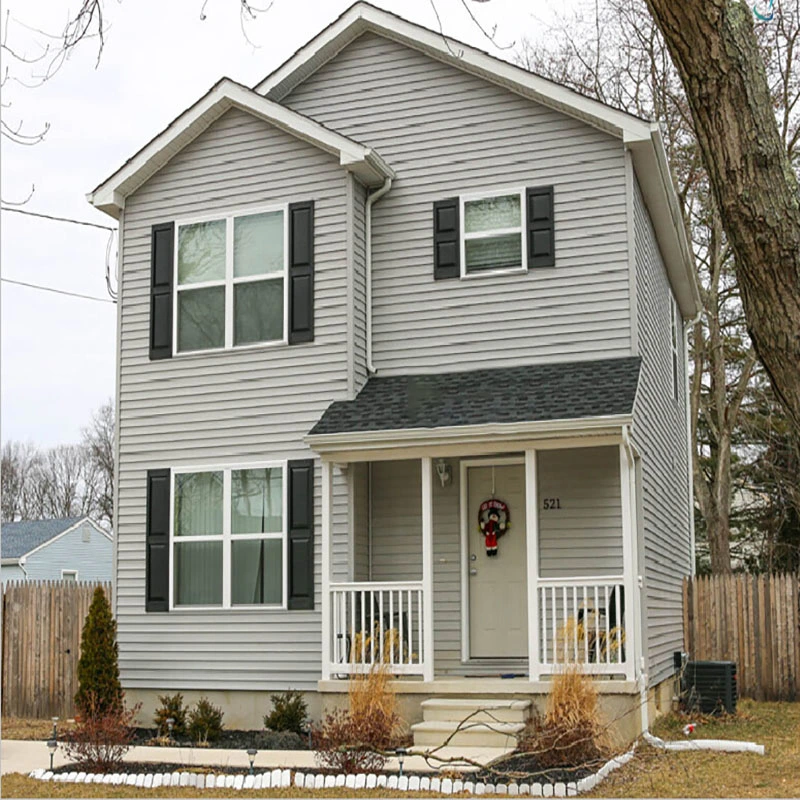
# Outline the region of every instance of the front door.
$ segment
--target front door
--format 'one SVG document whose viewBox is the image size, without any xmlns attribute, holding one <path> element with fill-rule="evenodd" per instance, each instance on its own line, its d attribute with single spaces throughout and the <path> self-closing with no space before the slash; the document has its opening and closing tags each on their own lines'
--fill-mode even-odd
<svg viewBox="0 0 800 800">
<path fill-rule="evenodd" d="M 525 469 L 522 463 L 467 466 L 467 565 L 469 604 L 469 653 L 471 658 L 524 658 L 528 656 L 527 613 L 527 583 L 525 489 Z M 496 552 L 492 539 L 480 531 L 479 518 L 482 504 L 492 500 L 502 501 L 508 508 L 509 525 L 506 531 L 496 539 Z M 497 519 L 491 509 L 499 504 L 487 503 L 482 519 L 488 531 L 502 521 L 502 505 Z"/>
</svg>

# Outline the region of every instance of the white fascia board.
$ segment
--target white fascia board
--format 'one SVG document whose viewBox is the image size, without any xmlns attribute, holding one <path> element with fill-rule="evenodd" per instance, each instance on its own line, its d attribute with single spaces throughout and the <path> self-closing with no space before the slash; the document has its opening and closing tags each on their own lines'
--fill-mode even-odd
<svg viewBox="0 0 800 800">
<path fill-rule="evenodd" d="M 235 107 L 254 115 L 294 136 L 338 157 L 341 165 L 353 172 L 368 186 L 381 185 L 386 177 L 394 177 L 394 173 L 375 151 L 326 127 L 315 121 L 268 99 L 229 79 L 223 79 L 203 97 L 184 112 L 111 176 L 87 195 L 88 202 L 118 219 L 124 206 L 124 199 L 160 169 L 177 153 L 192 141 L 228 110 Z"/>
<path fill-rule="evenodd" d="M 315 452 L 324 455 L 344 451 L 400 448 L 449 444 L 470 444 L 482 442 L 497 443 L 503 441 L 513 442 L 525 438 L 570 436 L 588 434 L 619 433 L 623 426 L 632 424 L 632 415 L 608 415 L 602 416 L 573 419 L 440 427 L 436 428 L 418 428 L 308 435 L 304 440 Z"/>
<path fill-rule="evenodd" d="M 632 155 L 635 173 L 656 234 L 658 243 L 679 308 L 684 319 L 692 319 L 703 309 L 692 250 L 679 206 L 659 125 L 653 122 L 646 138 L 626 137 L 625 143 Z"/>
<path fill-rule="evenodd" d="M 24 558 L 2 558 L 0 561 L 0 566 L 21 566 Z"/>
<path fill-rule="evenodd" d="M 361 34 L 370 31 L 410 46 L 446 63 L 495 83 L 619 137 L 624 135 L 647 136 L 649 122 L 604 104 L 461 42 L 363 2 L 353 5 L 333 23 L 296 52 L 291 58 L 254 87 L 257 92 L 278 101 Z"/>
</svg>

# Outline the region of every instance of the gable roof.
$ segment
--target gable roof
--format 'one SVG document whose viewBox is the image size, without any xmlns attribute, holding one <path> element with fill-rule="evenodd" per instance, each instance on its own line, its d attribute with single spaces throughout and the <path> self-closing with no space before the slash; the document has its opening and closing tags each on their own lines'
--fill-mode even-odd
<svg viewBox="0 0 800 800">
<path fill-rule="evenodd" d="M 94 528 L 109 538 L 111 537 L 87 516 L 58 519 L 37 520 L 3 523 L 0 527 L 0 558 L 5 559 L 18 559 L 29 554 L 45 544 L 77 527 L 85 521 L 89 522 Z"/>
<path fill-rule="evenodd" d="M 87 198 L 94 206 L 115 218 L 119 218 L 126 198 L 167 163 L 171 158 L 192 141 L 231 108 L 241 109 L 339 158 L 340 164 L 355 174 L 368 186 L 381 185 L 386 177 L 394 177 L 394 173 L 374 150 L 334 131 L 311 119 L 271 100 L 228 78 L 223 78 L 202 97 L 182 113 L 120 168 L 88 194 Z"/>
<path fill-rule="evenodd" d="M 569 88 L 454 39 L 359 0 L 279 67 L 253 88 L 275 102 L 280 101 L 352 42 L 366 32 L 372 32 L 418 50 L 438 60 L 506 88 L 531 100 L 573 117 L 621 139 L 630 151 L 643 194 L 679 306 L 685 318 L 692 318 L 701 310 L 701 304 L 693 257 L 684 226 L 671 176 L 659 125 L 585 96 Z"/>
<path fill-rule="evenodd" d="M 572 420 L 588 418 L 628 418 L 632 413 L 638 382 L 641 360 L 637 356 L 613 359 L 548 364 L 423 375 L 371 377 L 354 400 L 333 402 L 307 436 L 309 443 L 322 442 L 330 435 L 353 434 L 420 429 L 434 429 Z"/>
</svg>

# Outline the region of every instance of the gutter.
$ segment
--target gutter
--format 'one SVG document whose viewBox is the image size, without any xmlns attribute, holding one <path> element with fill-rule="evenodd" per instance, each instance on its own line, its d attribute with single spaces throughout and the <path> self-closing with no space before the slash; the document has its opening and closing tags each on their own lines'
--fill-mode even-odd
<svg viewBox="0 0 800 800">
<path fill-rule="evenodd" d="M 366 306 L 366 362 L 368 374 L 373 374 L 377 371 L 373 362 L 372 333 L 373 323 L 372 296 L 372 205 L 389 191 L 392 185 L 392 177 L 386 177 L 381 187 L 374 192 L 367 196 L 365 207 L 365 235 L 366 239 L 365 246 L 365 266 L 366 274 L 365 278 Z"/>
</svg>

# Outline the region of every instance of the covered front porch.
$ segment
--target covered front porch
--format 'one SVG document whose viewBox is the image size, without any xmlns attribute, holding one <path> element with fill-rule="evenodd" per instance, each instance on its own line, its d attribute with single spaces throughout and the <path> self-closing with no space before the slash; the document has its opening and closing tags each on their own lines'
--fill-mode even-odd
<svg viewBox="0 0 800 800">
<path fill-rule="evenodd" d="M 522 681 L 538 682 L 569 663 L 581 664 L 590 674 L 633 681 L 636 650 L 634 532 L 635 463 L 621 430 L 617 435 L 547 438 L 522 450 L 455 452 L 452 447 L 410 459 L 405 452 L 365 452 L 322 456 L 322 681 L 342 679 L 382 661 L 396 675 L 427 682 L 452 682 L 464 677 L 500 680 L 509 692 Z M 493 523 L 492 507 L 498 506 L 508 519 L 494 546 L 486 532 L 486 508 Z M 347 506 L 335 503 L 334 483 L 346 486 Z"/>
</svg>

